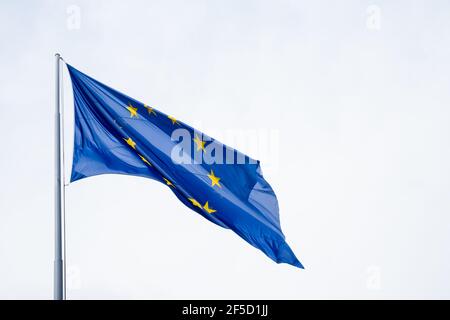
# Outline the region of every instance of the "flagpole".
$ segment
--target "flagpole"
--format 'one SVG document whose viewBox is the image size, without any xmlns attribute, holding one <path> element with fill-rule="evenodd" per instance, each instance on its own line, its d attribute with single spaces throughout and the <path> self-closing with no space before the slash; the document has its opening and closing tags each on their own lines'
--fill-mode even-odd
<svg viewBox="0 0 450 320">
<path fill-rule="evenodd" d="M 54 300 L 65 300 L 65 272 L 63 256 L 64 245 L 63 214 L 63 197 L 62 199 L 63 190 L 62 171 L 63 165 L 61 161 L 61 143 L 63 143 L 61 136 L 61 131 L 60 84 L 60 54 L 55 53 L 56 71 L 55 103 L 55 246 L 54 269 Z"/>
</svg>

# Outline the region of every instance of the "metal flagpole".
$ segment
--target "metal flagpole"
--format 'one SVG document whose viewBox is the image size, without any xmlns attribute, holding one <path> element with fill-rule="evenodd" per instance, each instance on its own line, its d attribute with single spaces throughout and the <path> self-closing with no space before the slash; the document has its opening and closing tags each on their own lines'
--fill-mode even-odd
<svg viewBox="0 0 450 320">
<path fill-rule="evenodd" d="M 61 138 L 61 131 L 60 82 L 60 54 L 55 54 L 56 66 L 56 81 L 55 94 L 56 98 L 55 103 L 55 243 L 54 278 L 54 300 L 65 300 L 65 272 L 63 256 L 63 250 L 65 250 L 63 222 L 63 192 L 62 170 L 64 166 L 61 160 L 61 143 L 64 143 Z"/>
</svg>

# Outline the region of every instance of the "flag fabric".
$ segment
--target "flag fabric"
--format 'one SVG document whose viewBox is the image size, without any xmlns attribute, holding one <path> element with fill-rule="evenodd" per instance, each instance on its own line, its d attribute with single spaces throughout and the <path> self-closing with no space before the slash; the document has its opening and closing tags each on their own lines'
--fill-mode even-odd
<svg viewBox="0 0 450 320">
<path fill-rule="evenodd" d="M 103 174 L 119 174 L 132 175 L 150 178 L 165 184 L 185 205 L 215 224 L 232 230 L 249 243 L 260 250 L 277 263 L 287 263 L 300 268 L 304 268 L 286 242 L 280 226 L 277 197 L 271 187 L 263 177 L 260 167 L 260 163 L 243 154 L 196 130 L 172 116 L 167 115 L 155 109 L 153 105 L 142 103 L 103 84 L 67 64 L 72 81 L 75 110 L 75 126 L 73 160 L 71 178 L 72 182 L 88 177 Z"/>
</svg>

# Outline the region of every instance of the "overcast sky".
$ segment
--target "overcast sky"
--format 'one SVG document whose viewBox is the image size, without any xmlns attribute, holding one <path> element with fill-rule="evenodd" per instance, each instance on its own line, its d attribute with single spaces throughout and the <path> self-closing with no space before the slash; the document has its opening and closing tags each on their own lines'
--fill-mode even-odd
<svg viewBox="0 0 450 320">
<path fill-rule="evenodd" d="M 0 136 L 3 141 L 0 162 L 0 298 L 52 299 L 53 237 L 54 53 L 59 51 L 67 62 L 102 82 L 179 119 L 261 161 L 263 173 L 278 195 L 282 227 L 288 242 L 307 269 L 302 270 L 286 265 L 278 265 L 231 232 L 212 224 L 179 202 L 169 189 L 156 181 L 129 176 L 107 175 L 83 179 L 66 188 L 68 299 L 123 298 L 147 299 L 196 298 L 210 299 L 399 298 L 450 298 L 450 167 L 450 63 L 450 3 L 446 1 L 345 1 L 265 1 L 259 0 L 209 1 L 24 1 L 0 1 Z M 64 74 L 67 176 L 70 171 L 72 141 L 73 103 L 68 73 Z"/>
</svg>

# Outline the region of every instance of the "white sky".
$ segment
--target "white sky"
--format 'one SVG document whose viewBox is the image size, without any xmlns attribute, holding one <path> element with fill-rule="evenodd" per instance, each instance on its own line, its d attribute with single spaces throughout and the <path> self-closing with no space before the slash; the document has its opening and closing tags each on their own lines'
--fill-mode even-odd
<svg viewBox="0 0 450 320">
<path fill-rule="evenodd" d="M 167 188 L 152 180 L 128 176 L 100 176 L 79 181 L 67 187 L 67 218 L 68 298 L 134 298 L 138 299 L 191 298 L 221 299 L 260 298 L 273 299 L 338 298 L 450 298 L 450 262 L 448 245 L 450 241 L 450 134 L 449 123 L 450 81 L 450 3 L 443 1 L 346 1 L 344 5 L 335 1 L 91 1 L 4 1 L 0 1 L 0 136 L 3 143 L 0 162 L 0 298 L 28 298 L 47 299 L 52 297 L 53 239 L 53 165 L 54 53 L 59 51 L 68 62 L 97 79 L 137 99 L 160 109 L 261 161 L 264 175 L 278 194 L 283 231 L 306 270 L 276 264 L 228 230 L 213 225 L 181 204 Z M 73 115 L 70 83 L 65 73 L 67 162 L 71 157 Z"/>
</svg>

